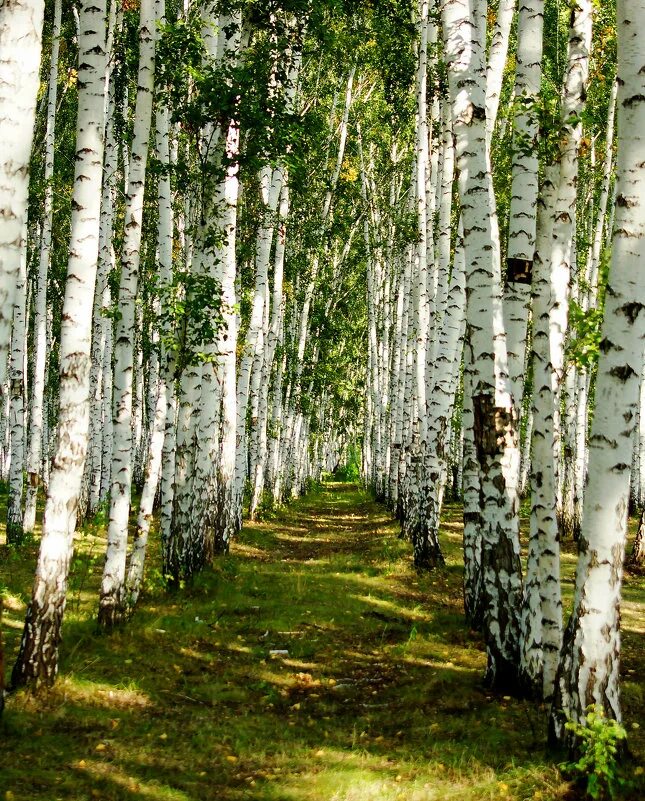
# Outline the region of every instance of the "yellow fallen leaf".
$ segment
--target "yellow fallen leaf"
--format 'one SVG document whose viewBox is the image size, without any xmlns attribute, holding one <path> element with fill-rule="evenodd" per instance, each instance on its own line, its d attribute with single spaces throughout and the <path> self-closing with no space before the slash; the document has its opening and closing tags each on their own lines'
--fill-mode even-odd
<svg viewBox="0 0 645 801">
<path fill-rule="evenodd" d="M 106 745 L 103 743 L 98 743 L 95 748 L 95 751 L 102 751 L 106 750 Z"/>
<path fill-rule="evenodd" d="M 315 754 L 316 757 L 320 757 L 324 756 L 325 753 L 323 749 L 319 749 Z"/>
<path fill-rule="evenodd" d="M 163 733 L 159 735 L 159 739 L 166 740 L 168 737 L 167 733 Z"/>
<path fill-rule="evenodd" d="M 300 710 L 301 706 L 301 704 L 300 703 L 296 703 L 291 706 L 291 709 L 296 710 Z"/>
<path fill-rule="evenodd" d="M 227 761 L 231 763 L 234 763 L 238 762 L 238 757 L 234 755 L 227 755 L 226 758 Z"/>
</svg>

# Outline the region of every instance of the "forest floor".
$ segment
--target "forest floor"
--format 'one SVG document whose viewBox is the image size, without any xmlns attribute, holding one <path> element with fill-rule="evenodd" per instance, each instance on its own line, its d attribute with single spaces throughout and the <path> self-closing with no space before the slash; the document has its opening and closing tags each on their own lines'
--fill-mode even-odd
<svg viewBox="0 0 645 801">
<path fill-rule="evenodd" d="M 396 537 L 398 527 L 384 508 L 352 484 L 327 484 L 264 522 L 246 524 L 229 557 L 220 560 L 189 588 L 165 595 L 156 569 L 149 568 L 145 595 L 129 625 L 109 636 L 96 634 L 95 622 L 104 533 L 101 518 L 80 532 L 72 572 L 59 679 L 53 691 L 34 698 L 22 693 L 10 696 L 0 730 L 0 801 L 238 801 L 428 801 L 490 799 L 568 799 L 576 797 L 545 748 L 546 708 L 486 691 L 481 682 L 485 661 L 481 637 L 464 626 L 461 593 L 461 510 L 447 505 L 442 534 L 447 566 L 422 577 L 411 568 L 409 545 Z M 625 589 L 623 683 L 625 722 L 637 767 L 631 763 L 632 798 L 642 798 L 645 748 L 645 689 L 641 681 L 645 648 L 645 579 L 629 574 Z M 0 546 L 0 583 L 6 598 L 4 629 L 9 666 L 16 652 L 38 545 L 34 542 L 19 552 Z M 564 555 L 564 589 L 570 604 L 575 557 L 571 546 Z"/>
</svg>

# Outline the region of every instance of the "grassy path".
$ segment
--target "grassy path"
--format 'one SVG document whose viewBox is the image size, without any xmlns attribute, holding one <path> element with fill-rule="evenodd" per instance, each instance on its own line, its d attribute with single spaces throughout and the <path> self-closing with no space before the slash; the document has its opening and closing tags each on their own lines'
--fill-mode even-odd
<svg viewBox="0 0 645 801">
<path fill-rule="evenodd" d="M 72 581 L 60 679 L 52 693 L 37 700 L 21 695 L 11 698 L 0 731 L 0 801 L 87 801 L 225 801 L 236 799 L 287 801 L 409 801 L 491 799 L 563 799 L 572 797 L 543 749 L 546 712 L 534 705 L 489 694 L 480 684 L 484 661 L 480 638 L 462 623 L 459 509 L 448 507 L 442 536 L 447 552 L 447 568 L 419 578 L 410 568 L 409 546 L 396 538 L 397 526 L 383 509 L 352 485 L 331 485 L 297 502 L 270 521 L 246 526 L 231 555 L 200 577 L 194 586 L 170 597 L 150 580 L 140 608 L 128 627 L 109 637 L 96 635 L 93 620 L 100 567 L 101 530 L 89 530 L 82 538 Z M 642 584 L 628 588 L 625 693 L 629 726 L 643 706 L 643 693 L 635 674 L 642 647 Z M 15 650 L 33 568 L 34 547 L 28 560 L 2 559 L 2 579 L 8 587 L 8 657 Z M 642 747 L 640 731 L 634 731 L 633 748 Z"/>
</svg>

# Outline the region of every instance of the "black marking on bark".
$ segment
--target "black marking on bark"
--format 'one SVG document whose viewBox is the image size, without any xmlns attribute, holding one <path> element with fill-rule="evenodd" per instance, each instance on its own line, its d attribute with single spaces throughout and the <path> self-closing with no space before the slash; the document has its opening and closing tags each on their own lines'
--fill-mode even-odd
<svg viewBox="0 0 645 801">
<path fill-rule="evenodd" d="M 622 194 L 617 194 L 615 203 L 619 207 L 627 208 L 632 207 L 637 204 L 626 196 Z"/>
<path fill-rule="evenodd" d="M 532 282 L 532 275 L 533 261 L 527 259 L 515 258 L 507 258 L 507 268 L 506 279 L 507 283 L 517 283 L 530 285 Z"/>
<path fill-rule="evenodd" d="M 632 96 L 623 100 L 623 107 L 631 107 L 632 105 L 641 103 L 645 101 L 645 95 L 641 94 L 636 94 Z"/>
<path fill-rule="evenodd" d="M 473 396 L 474 438 L 479 461 L 484 461 L 485 457 L 503 453 L 505 448 L 513 444 L 515 436 L 515 431 L 512 408 L 496 407 L 492 398 L 488 395 L 482 394 Z"/>
<path fill-rule="evenodd" d="M 641 311 L 645 307 L 640 303 L 636 301 L 622 305 L 621 310 L 625 316 L 629 319 L 630 323 L 633 325 Z"/>
<path fill-rule="evenodd" d="M 609 372 L 612 376 L 617 378 L 624 383 L 631 377 L 637 375 L 631 366 L 627 364 L 627 365 L 613 367 Z"/>
</svg>

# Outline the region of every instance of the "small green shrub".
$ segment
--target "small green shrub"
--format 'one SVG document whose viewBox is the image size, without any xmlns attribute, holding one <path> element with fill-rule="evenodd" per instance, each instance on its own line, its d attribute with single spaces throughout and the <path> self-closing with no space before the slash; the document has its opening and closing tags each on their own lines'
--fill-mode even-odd
<svg viewBox="0 0 645 801">
<path fill-rule="evenodd" d="M 336 469 L 333 475 L 334 480 L 341 482 L 357 482 L 360 478 L 360 469 L 359 464 L 355 461 L 350 461 Z"/>
<path fill-rule="evenodd" d="M 626 739 L 626 730 L 615 720 L 607 718 L 601 705 L 588 707 L 584 724 L 570 721 L 566 723 L 566 729 L 572 733 L 576 740 L 579 757 L 576 762 L 563 763 L 560 767 L 566 773 L 585 783 L 587 796 L 592 799 L 613 799 L 626 782 L 619 776 L 619 761 L 620 743 Z"/>
</svg>

